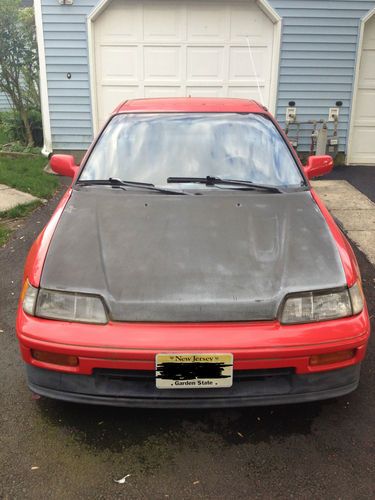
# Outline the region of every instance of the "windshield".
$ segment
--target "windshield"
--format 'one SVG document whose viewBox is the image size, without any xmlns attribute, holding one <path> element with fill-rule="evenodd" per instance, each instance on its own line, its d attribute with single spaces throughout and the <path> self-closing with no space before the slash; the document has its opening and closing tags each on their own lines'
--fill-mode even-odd
<svg viewBox="0 0 375 500">
<path fill-rule="evenodd" d="M 208 113 L 170 113 L 166 114 L 118 114 L 110 121 L 93 150 L 80 176 L 80 180 L 97 180 L 115 178 L 130 181 L 146 182 L 161 186 L 166 186 L 168 177 L 201 177 L 212 176 L 224 179 L 234 179 L 250 181 L 259 184 L 278 186 L 301 186 L 303 179 L 287 146 L 273 123 L 263 116 L 254 114 Z"/>
</svg>

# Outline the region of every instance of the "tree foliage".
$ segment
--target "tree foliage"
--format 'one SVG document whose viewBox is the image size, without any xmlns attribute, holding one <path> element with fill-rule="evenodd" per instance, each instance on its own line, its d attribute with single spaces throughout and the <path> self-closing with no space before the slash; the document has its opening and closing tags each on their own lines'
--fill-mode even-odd
<svg viewBox="0 0 375 500">
<path fill-rule="evenodd" d="M 0 90 L 8 96 L 23 126 L 22 134 L 24 143 L 28 146 L 33 146 L 34 142 L 30 120 L 30 114 L 40 111 L 39 76 L 38 55 L 33 8 L 21 8 L 19 0 L 0 0 Z"/>
</svg>

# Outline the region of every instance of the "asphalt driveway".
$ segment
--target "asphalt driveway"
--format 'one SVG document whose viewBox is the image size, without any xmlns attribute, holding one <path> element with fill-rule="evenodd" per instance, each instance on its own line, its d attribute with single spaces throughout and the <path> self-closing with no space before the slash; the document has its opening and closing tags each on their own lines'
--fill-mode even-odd
<svg viewBox="0 0 375 500">
<path fill-rule="evenodd" d="M 24 261 L 29 247 L 50 216 L 57 202 L 57 197 L 46 206 L 38 209 L 0 252 L 0 499 L 119 498 L 177 498 L 303 498 L 358 499 L 375 497 L 375 347 L 373 338 L 363 367 L 361 384 L 358 390 L 350 396 L 321 403 L 249 409 L 190 411 L 132 410 L 64 404 L 43 399 L 35 400 L 27 389 L 15 335 L 14 323 Z M 375 311 L 375 271 L 363 255 L 357 252 L 362 272 L 373 328 Z M 124 485 L 113 481 L 129 475 Z"/>
</svg>

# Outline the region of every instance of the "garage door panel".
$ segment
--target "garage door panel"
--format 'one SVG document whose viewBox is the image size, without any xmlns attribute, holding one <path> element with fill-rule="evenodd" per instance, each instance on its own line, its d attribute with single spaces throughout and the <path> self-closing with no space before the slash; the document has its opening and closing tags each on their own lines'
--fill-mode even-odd
<svg viewBox="0 0 375 500">
<path fill-rule="evenodd" d="M 212 97 L 216 98 L 225 96 L 224 89 L 222 86 L 215 87 L 207 86 L 187 86 L 186 89 L 186 94 L 187 96 L 196 97 Z"/>
<path fill-rule="evenodd" d="M 375 16 L 374 16 L 366 23 L 366 27 L 364 35 L 363 45 L 363 49 L 366 50 L 375 50 Z"/>
<path fill-rule="evenodd" d="M 373 127 L 357 126 L 354 134 L 354 138 L 355 148 L 354 152 L 358 155 L 367 156 L 373 155 L 374 148 L 373 145 Z"/>
<path fill-rule="evenodd" d="M 174 47 L 156 46 L 148 46 L 144 48 L 144 74 L 145 82 L 163 80 L 163 81 L 168 80 L 181 81 L 181 54 L 180 56 L 181 48 L 178 46 Z"/>
<path fill-rule="evenodd" d="M 371 119 L 375 121 L 375 85 L 373 89 L 363 90 L 359 91 L 357 95 L 356 110 L 356 119 L 355 123 L 359 123 L 363 120 L 367 120 Z M 369 103 L 373 103 L 373 106 L 369 106 Z"/>
<path fill-rule="evenodd" d="M 230 41 L 233 43 L 243 43 L 244 39 L 249 38 L 250 44 L 258 44 L 264 42 L 269 43 L 270 38 L 273 39 L 273 27 L 264 13 L 259 13 L 259 11 L 253 3 L 245 7 L 243 3 L 232 6 L 230 20 Z"/>
<path fill-rule="evenodd" d="M 184 89 L 180 86 L 144 86 L 144 97 L 148 98 L 169 97 L 184 97 Z"/>
<path fill-rule="evenodd" d="M 104 85 L 115 83 L 122 83 L 126 84 L 130 81 L 137 83 L 140 77 L 138 64 L 139 54 L 139 49 L 135 46 L 128 47 L 120 46 L 106 46 L 100 48 L 100 61 L 98 75 L 98 80 Z"/>
<path fill-rule="evenodd" d="M 242 86 L 244 87 L 236 86 L 229 86 L 228 89 L 228 96 L 231 97 L 237 98 L 252 99 L 259 101 L 259 93 L 257 85 L 252 87 L 248 86 Z"/>
<path fill-rule="evenodd" d="M 153 4 L 147 6 L 144 10 L 144 40 L 147 42 L 159 42 L 163 41 L 170 42 L 174 42 L 181 41 L 183 37 L 183 26 L 182 12 L 181 8 L 171 8 L 171 2 L 166 2 L 155 5 L 155 1 Z"/>
<path fill-rule="evenodd" d="M 353 106 L 353 117 L 350 141 L 350 153 L 349 162 L 353 164 L 364 164 L 375 165 L 375 15 L 365 24 L 362 50 L 360 56 L 360 61 L 358 79 L 355 100 Z"/>
<path fill-rule="evenodd" d="M 112 2 L 111 7 L 106 9 L 100 17 L 100 22 L 95 25 L 95 38 L 102 44 L 111 43 L 125 43 L 138 40 L 142 38 L 142 12 L 137 2 L 126 2 L 126 9 L 124 9 L 124 2 L 121 0 L 116 0 Z"/>
<path fill-rule="evenodd" d="M 187 18 L 187 40 L 191 42 L 196 41 L 198 42 L 210 40 L 212 42 L 222 42 L 228 39 L 229 29 L 226 6 L 213 2 L 210 3 L 202 2 L 203 5 L 192 3 L 188 5 Z"/>
<path fill-rule="evenodd" d="M 101 105 L 99 108 L 99 118 L 101 126 L 106 121 L 110 113 L 107 112 L 108 109 L 111 110 L 118 106 L 119 103 L 127 99 L 133 99 L 139 97 L 139 90 L 137 85 L 133 86 L 102 86 L 100 90 L 101 92 Z"/>
<path fill-rule="evenodd" d="M 268 52 L 267 47 L 261 47 L 251 48 L 253 61 L 255 62 L 253 67 L 251 56 L 249 52 L 249 48 L 247 47 L 232 47 L 230 50 L 230 54 L 229 77 L 230 81 L 256 80 L 257 77 L 261 81 L 263 86 L 268 74 L 267 67 Z"/>
<path fill-rule="evenodd" d="M 360 81 L 361 86 L 366 85 L 371 85 L 375 88 L 375 71 L 374 73 L 375 65 L 375 49 L 373 50 L 367 50 L 363 51 L 361 61 L 360 67 L 361 77 L 361 83 Z"/>
<path fill-rule="evenodd" d="M 100 125 L 119 102 L 128 98 L 147 97 L 168 97 L 181 96 L 222 97 L 229 96 L 259 99 L 257 78 L 267 105 L 270 88 L 274 25 L 260 9 L 255 0 L 237 0 L 229 2 L 216 0 L 112 0 L 93 23 L 93 31 L 95 46 L 95 64 L 98 120 Z M 251 63 L 246 37 L 250 40 L 256 71 Z"/>
<path fill-rule="evenodd" d="M 208 80 L 224 81 L 224 46 L 220 47 L 187 47 L 187 80 Z"/>
</svg>

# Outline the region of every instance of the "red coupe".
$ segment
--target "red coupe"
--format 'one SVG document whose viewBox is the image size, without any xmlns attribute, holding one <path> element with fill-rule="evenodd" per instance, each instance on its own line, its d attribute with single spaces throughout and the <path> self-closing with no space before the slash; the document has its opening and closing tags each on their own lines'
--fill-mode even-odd
<svg viewBox="0 0 375 500">
<path fill-rule="evenodd" d="M 222 407 L 290 403 L 325 399 L 347 394 L 357 387 L 369 336 L 369 321 L 357 262 L 348 242 L 308 181 L 333 169 L 330 156 L 311 157 L 303 167 L 278 124 L 264 107 L 249 100 L 184 98 L 134 100 L 123 103 L 113 113 L 78 168 L 72 156 L 53 155 L 50 163 L 55 172 L 74 178 L 51 219 L 33 245 L 27 259 L 17 318 L 17 333 L 31 391 L 44 396 L 73 402 L 142 407 Z"/>
</svg>

